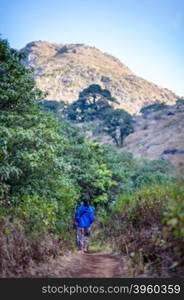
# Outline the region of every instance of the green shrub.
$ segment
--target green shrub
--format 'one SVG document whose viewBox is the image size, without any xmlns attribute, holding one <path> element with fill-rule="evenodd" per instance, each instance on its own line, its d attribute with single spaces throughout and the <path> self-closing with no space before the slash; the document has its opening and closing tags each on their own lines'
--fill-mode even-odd
<svg viewBox="0 0 184 300">
<path fill-rule="evenodd" d="M 168 244 L 173 254 L 174 257 L 173 264 L 169 267 L 173 268 L 180 267 L 184 268 L 183 246 L 184 242 L 184 186 L 182 185 L 178 185 L 173 188 L 173 189 L 171 194 L 168 200 L 168 203 L 166 208 L 163 213 L 162 219 L 163 229 L 163 233 L 164 237 Z"/>
<path fill-rule="evenodd" d="M 140 111 L 142 114 L 147 114 L 153 112 L 159 111 L 165 109 L 169 107 L 167 104 L 163 103 L 154 103 L 154 104 L 143 107 Z"/>
<path fill-rule="evenodd" d="M 184 99 L 182 98 L 181 98 L 177 100 L 176 103 L 177 104 L 184 104 Z"/>
<path fill-rule="evenodd" d="M 184 274 L 184 260 L 183 256 L 184 226 L 183 210 L 184 200 L 184 186 L 178 185 L 158 185 L 150 187 L 146 187 L 131 195 L 120 195 L 118 201 L 111 205 L 111 219 L 107 215 L 102 236 L 106 235 L 106 241 L 110 240 L 115 249 L 124 254 L 128 255 L 134 266 L 135 276 L 144 273 L 146 269 L 147 274 L 155 274 L 155 276 L 167 277 L 170 276 L 180 276 Z"/>
</svg>

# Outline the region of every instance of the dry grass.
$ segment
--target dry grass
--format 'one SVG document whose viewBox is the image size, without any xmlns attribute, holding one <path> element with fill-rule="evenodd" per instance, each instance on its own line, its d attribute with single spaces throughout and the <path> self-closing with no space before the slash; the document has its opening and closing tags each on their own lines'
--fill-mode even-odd
<svg viewBox="0 0 184 300">
<path fill-rule="evenodd" d="M 71 248 L 70 243 L 65 242 L 61 240 L 52 238 L 52 236 L 44 235 L 43 234 L 33 238 L 29 238 L 25 235 L 23 227 L 16 221 L 11 222 L 7 221 L 1 221 L 0 224 L 0 277 L 31 277 L 37 269 L 39 264 L 44 263 L 50 259 L 59 256 L 57 255 L 62 255 Z"/>
<path fill-rule="evenodd" d="M 184 133 L 183 129 L 184 125 L 184 107 L 180 106 L 180 111 L 177 111 L 176 105 L 172 107 L 161 112 L 156 112 L 149 115 L 148 119 L 145 119 L 141 116 L 135 117 L 136 122 L 135 127 L 135 132 L 126 137 L 124 143 L 125 146 L 119 151 L 127 151 L 133 153 L 137 157 L 144 157 L 150 159 L 157 159 L 161 158 L 167 160 L 173 165 L 172 172 L 175 175 L 179 175 L 184 174 L 182 170 L 183 168 L 182 163 L 184 159 L 184 155 L 179 152 L 172 154 L 163 154 L 164 151 L 168 149 L 176 149 L 180 151 L 184 151 Z M 167 115 L 168 111 L 172 110 L 175 115 Z M 155 119 L 158 114 L 160 115 L 160 119 L 155 121 Z"/>
</svg>

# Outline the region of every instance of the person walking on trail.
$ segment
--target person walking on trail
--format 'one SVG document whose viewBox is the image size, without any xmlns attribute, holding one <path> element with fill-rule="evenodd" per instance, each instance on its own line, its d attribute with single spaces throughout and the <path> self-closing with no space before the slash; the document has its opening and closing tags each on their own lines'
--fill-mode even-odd
<svg viewBox="0 0 184 300">
<path fill-rule="evenodd" d="M 77 207 L 75 214 L 75 223 L 77 231 L 77 244 L 78 248 L 81 253 L 87 252 L 90 235 L 90 227 L 94 221 L 95 220 L 94 211 L 95 210 L 94 207 L 90 206 L 88 200 L 83 200 L 83 204 Z"/>
</svg>

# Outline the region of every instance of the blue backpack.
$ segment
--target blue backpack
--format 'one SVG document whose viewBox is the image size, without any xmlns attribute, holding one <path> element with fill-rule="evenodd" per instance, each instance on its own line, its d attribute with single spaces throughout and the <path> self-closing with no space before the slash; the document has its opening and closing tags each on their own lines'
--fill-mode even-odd
<svg viewBox="0 0 184 300">
<path fill-rule="evenodd" d="M 79 228 L 80 227 L 87 228 L 91 226 L 91 225 L 94 221 L 95 218 L 94 213 L 94 207 L 90 206 L 84 206 L 82 205 L 78 207 L 75 216 L 75 220 L 77 223 Z"/>
</svg>

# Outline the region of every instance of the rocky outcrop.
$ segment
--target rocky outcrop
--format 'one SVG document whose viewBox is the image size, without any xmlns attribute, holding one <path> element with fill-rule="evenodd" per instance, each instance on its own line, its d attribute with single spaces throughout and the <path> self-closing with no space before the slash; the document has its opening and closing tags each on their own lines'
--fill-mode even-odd
<svg viewBox="0 0 184 300">
<path fill-rule="evenodd" d="M 102 52 L 94 47 L 90 47 L 83 44 L 57 44 L 40 41 L 35 41 L 26 45 L 26 47 L 22 50 L 27 56 L 27 58 L 23 60 L 23 63 L 34 68 L 34 74 L 38 87 L 47 93 L 47 100 L 65 101 L 70 103 L 76 100 L 80 91 L 92 84 L 98 84 L 103 88 L 108 89 L 119 102 L 116 106 L 124 109 L 131 113 L 138 113 L 142 106 L 154 103 L 157 101 L 169 104 L 174 104 L 177 98 L 176 95 L 167 89 L 164 89 L 137 76 L 126 66 L 118 59 L 108 54 Z"/>
</svg>

